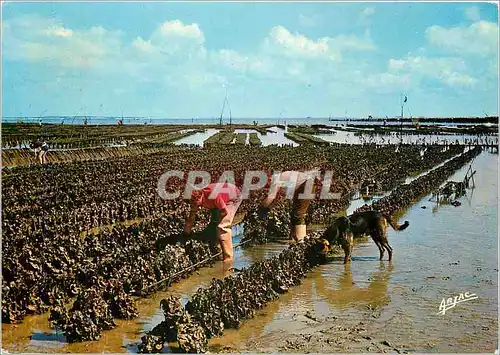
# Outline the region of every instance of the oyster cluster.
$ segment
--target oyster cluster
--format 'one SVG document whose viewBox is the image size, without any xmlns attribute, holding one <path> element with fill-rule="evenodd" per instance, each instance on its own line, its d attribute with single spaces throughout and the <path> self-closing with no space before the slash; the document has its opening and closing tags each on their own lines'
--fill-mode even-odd
<svg viewBox="0 0 500 355">
<path fill-rule="evenodd" d="M 142 342 L 139 348 L 141 352 L 148 352 L 161 346 L 151 346 L 153 342 L 172 341 L 177 340 L 180 350 L 184 352 L 202 353 L 207 350 L 208 339 L 220 335 L 228 328 L 238 329 L 244 320 L 253 317 L 256 310 L 263 308 L 270 301 L 276 299 L 291 288 L 301 283 L 301 279 L 314 267 L 326 261 L 326 253 L 324 241 L 316 237 L 311 237 L 302 243 L 292 245 L 277 256 L 257 263 L 223 279 L 213 279 L 208 288 L 199 288 L 183 309 L 178 298 L 172 297 L 162 300 L 161 305 L 166 319 L 156 327 L 147 335 L 142 338 Z"/>
<path fill-rule="evenodd" d="M 390 216 L 394 215 L 398 211 L 410 206 L 415 201 L 425 195 L 430 193 L 436 188 L 440 186 L 450 176 L 456 171 L 482 152 L 482 147 L 476 147 L 454 158 L 443 165 L 416 179 L 410 183 L 401 185 L 394 190 L 390 195 L 376 201 L 370 206 L 366 204 L 355 211 L 356 212 L 366 211 L 371 209 L 381 211 Z"/>
<path fill-rule="evenodd" d="M 110 235 L 88 235 L 85 240 L 87 254 L 90 258 L 80 264 L 73 274 L 72 282 L 68 286 L 68 291 L 77 298 L 71 309 L 67 312 L 62 304 L 69 294 L 64 295 L 56 299 L 49 319 L 64 332 L 68 341 L 73 342 L 99 339 L 102 331 L 115 327 L 112 319 L 132 319 L 138 315 L 131 296 L 143 296 L 162 288 L 185 277 L 198 268 L 211 262 L 210 256 L 215 255 L 217 250 L 213 246 L 194 240 L 189 240 L 180 245 L 167 244 L 160 250 L 155 247 L 156 243 L 153 238 L 149 239 L 149 235 L 155 236 L 161 223 L 143 222 L 126 228 L 119 234 L 115 228 Z M 174 235 L 169 238 L 175 242 L 179 239 Z"/>
<path fill-rule="evenodd" d="M 166 319 L 156 326 L 147 334 L 141 337 L 141 342 L 138 346 L 139 353 L 156 353 L 162 350 L 165 342 L 172 342 L 177 341 L 180 350 L 185 353 L 205 353 L 207 350 L 208 340 L 204 330 L 181 305 L 180 299 L 172 296 L 171 296 L 159 302 Z"/>
<path fill-rule="evenodd" d="M 94 340 L 98 340 L 102 331 L 111 329 L 115 327 L 112 313 L 108 303 L 104 299 L 102 295 L 95 286 L 80 293 L 69 312 L 65 309 L 63 305 L 57 306 L 52 310 L 49 319 L 59 328 L 63 331 L 69 343 Z"/>
</svg>

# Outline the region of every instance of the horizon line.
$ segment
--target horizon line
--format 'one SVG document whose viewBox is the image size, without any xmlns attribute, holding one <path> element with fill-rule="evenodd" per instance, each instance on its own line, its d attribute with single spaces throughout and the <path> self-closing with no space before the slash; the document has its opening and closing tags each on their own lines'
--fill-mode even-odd
<svg viewBox="0 0 500 355">
<path fill-rule="evenodd" d="M 262 119 L 275 119 L 279 120 L 296 119 L 312 120 L 317 119 L 325 119 L 344 120 L 351 119 L 368 120 L 401 119 L 399 118 L 408 119 L 433 118 L 445 119 L 446 118 L 467 118 L 472 119 L 477 118 L 481 119 L 488 118 L 498 118 L 498 115 L 476 116 L 453 116 L 449 115 L 443 116 L 435 116 L 430 115 L 426 116 L 414 116 L 410 117 L 392 116 L 388 116 L 382 117 L 378 116 L 370 117 L 359 117 L 355 116 L 345 117 L 336 116 L 332 117 L 320 116 L 315 117 L 311 116 L 303 117 L 256 117 L 232 117 L 231 120 L 251 119 L 255 120 Z M 189 117 L 157 117 L 135 116 L 110 116 L 88 115 L 49 115 L 47 116 L 2 116 L 2 119 L 7 118 L 25 119 L 56 118 L 91 118 L 114 119 L 140 119 L 159 120 L 163 119 L 176 120 L 189 120 L 212 119 L 220 120 L 220 117 L 195 117 L 197 118 Z M 224 121 L 230 120 L 227 117 Z"/>
</svg>

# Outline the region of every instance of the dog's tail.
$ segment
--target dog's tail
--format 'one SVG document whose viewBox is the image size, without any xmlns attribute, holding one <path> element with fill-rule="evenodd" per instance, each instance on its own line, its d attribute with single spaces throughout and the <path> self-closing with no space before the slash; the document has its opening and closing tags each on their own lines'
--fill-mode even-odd
<svg viewBox="0 0 500 355">
<path fill-rule="evenodd" d="M 391 226 L 394 230 L 399 231 L 405 230 L 409 225 L 409 223 L 410 222 L 406 221 L 401 225 L 399 225 L 391 219 L 391 217 L 385 214 L 382 214 L 383 216 L 386 220 Z"/>
</svg>

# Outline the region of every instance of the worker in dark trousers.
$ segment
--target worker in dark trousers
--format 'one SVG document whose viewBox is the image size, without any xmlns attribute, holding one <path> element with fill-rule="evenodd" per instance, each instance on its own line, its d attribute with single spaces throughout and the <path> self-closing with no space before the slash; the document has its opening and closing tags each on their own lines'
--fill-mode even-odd
<svg viewBox="0 0 500 355">
<path fill-rule="evenodd" d="M 38 157 L 40 164 L 44 164 L 48 161 L 46 159 L 46 155 L 47 153 L 49 148 L 47 143 L 44 141 L 40 141 L 30 144 L 30 148 L 34 149 L 35 155 L 35 157 Z"/>
</svg>

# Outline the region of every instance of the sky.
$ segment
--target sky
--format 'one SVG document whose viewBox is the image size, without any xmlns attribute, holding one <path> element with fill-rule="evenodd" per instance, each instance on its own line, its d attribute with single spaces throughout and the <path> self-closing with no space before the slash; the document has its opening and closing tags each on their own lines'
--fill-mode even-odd
<svg viewBox="0 0 500 355">
<path fill-rule="evenodd" d="M 471 116 L 498 115 L 498 7 L 495 3 L 354 2 L 309 2 L 150 2 L 66 3 L 62 2 L 24 3 L 2 2 L 2 116 L 54 116 L 59 115 L 134 116 L 160 118 L 207 118 L 220 116 L 226 92 L 232 117 L 250 118 L 269 117 L 380 117 L 401 115 L 401 95 L 407 95 L 404 116 Z"/>
</svg>

